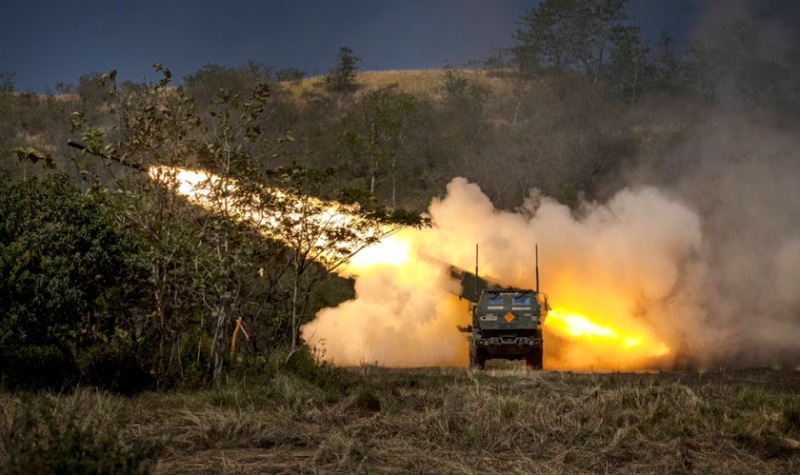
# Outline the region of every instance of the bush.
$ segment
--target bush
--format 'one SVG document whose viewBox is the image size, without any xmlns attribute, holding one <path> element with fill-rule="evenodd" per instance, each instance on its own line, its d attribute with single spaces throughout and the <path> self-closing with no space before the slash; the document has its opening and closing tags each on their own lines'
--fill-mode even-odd
<svg viewBox="0 0 800 475">
<path fill-rule="evenodd" d="M 55 346 L 26 345 L 15 349 L 0 347 L 0 390 L 9 390 L 13 391 L 43 389 L 60 390 L 77 379 L 79 375 L 64 357 L 62 352 Z"/>
<path fill-rule="evenodd" d="M 152 366 L 151 355 L 155 352 L 144 343 L 125 342 L 117 340 L 105 345 L 92 346 L 80 359 L 81 371 L 87 383 L 121 394 L 130 395 L 156 388 L 157 378 L 149 371 Z"/>
<path fill-rule="evenodd" d="M 785 429 L 788 433 L 800 434 L 800 404 L 796 403 L 789 403 L 782 409 L 782 422 Z"/>
<path fill-rule="evenodd" d="M 55 174 L 42 180 L 34 179 L 8 187 L 0 186 L 0 302 L 0 357 L 0 379 L 7 386 L 54 388 L 81 375 L 78 359 L 82 349 L 98 346 L 105 347 L 118 328 L 132 328 L 135 308 L 138 304 L 146 272 L 135 249 L 133 237 L 117 225 L 110 210 L 105 207 L 102 193 L 82 193 L 65 174 Z"/>
<path fill-rule="evenodd" d="M 19 413 L 13 415 L 9 424 L 0 430 L 0 472 L 7 475 L 112 474 L 119 475 L 152 473 L 160 447 L 137 445 L 129 447 L 120 442 L 117 432 L 104 432 L 98 423 L 90 423 L 84 428 L 80 427 L 74 414 L 69 415 L 65 421 L 57 421 L 50 403 L 26 404 Z"/>
<path fill-rule="evenodd" d="M 380 412 L 382 408 L 381 401 L 377 394 L 367 387 L 362 387 L 357 396 L 356 401 L 356 406 L 360 409 L 369 412 Z"/>
<path fill-rule="evenodd" d="M 335 390 L 340 391 L 345 390 L 348 383 L 346 371 L 327 362 L 320 361 L 320 358 L 307 346 L 303 346 L 291 356 L 284 367 L 287 372 L 312 383 L 325 390 Z"/>
</svg>

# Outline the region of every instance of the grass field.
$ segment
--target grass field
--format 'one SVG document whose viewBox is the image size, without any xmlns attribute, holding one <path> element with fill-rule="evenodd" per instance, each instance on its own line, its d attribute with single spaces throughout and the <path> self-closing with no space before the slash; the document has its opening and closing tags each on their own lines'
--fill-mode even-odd
<svg viewBox="0 0 800 475">
<path fill-rule="evenodd" d="M 150 393 L 131 398 L 116 397 L 93 389 L 83 389 L 67 395 L 40 395 L 32 397 L 51 400 L 56 417 L 74 416 L 100 431 L 121 423 L 124 443 L 163 441 L 165 445 L 158 462 L 157 474 L 302 473 L 516 474 L 529 473 L 731 474 L 735 473 L 800 474 L 800 371 L 773 369 L 685 374 L 582 374 L 504 370 L 480 372 L 462 369 L 395 370 L 364 367 L 305 378 L 280 373 L 271 379 L 231 383 L 222 389 L 170 394 Z M 5 428 L 26 397 L 5 395 L 0 398 L 0 429 Z"/>
<path fill-rule="evenodd" d="M 361 93 L 385 87 L 394 86 L 401 91 L 420 97 L 428 97 L 435 96 L 443 85 L 446 77 L 444 70 L 437 69 L 429 70 L 405 70 L 365 71 L 356 73 L 356 81 Z M 501 95 L 510 95 L 514 83 L 511 79 L 515 76 L 513 71 L 504 71 L 502 76 L 496 71 L 491 73 L 485 70 L 459 70 L 458 72 L 494 94 Z M 322 77 L 308 77 L 299 81 L 282 83 L 283 87 L 299 98 L 303 92 L 315 90 L 315 85 L 321 81 Z"/>
</svg>

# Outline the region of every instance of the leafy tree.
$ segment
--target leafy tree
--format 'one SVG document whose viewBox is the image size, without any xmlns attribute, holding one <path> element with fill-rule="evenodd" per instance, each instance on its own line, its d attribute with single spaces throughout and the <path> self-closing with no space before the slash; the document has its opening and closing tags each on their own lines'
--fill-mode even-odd
<svg viewBox="0 0 800 475">
<path fill-rule="evenodd" d="M 126 301 L 135 289 L 129 288 L 143 272 L 131 235 L 118 228 L 102 202 L 103 198 L 96 190 L 87 195 L 82 193 L 62 174 L 54 174 L 41 181 L 34 179 L 0 190 L 0 301 L 0 346 L 10 351 L 25 345 L 56 345 L 77 373 L 76 350 L 79 341 L 112 335 L 118 323 L 119 310 L 129 305 Z"/>
<path fill-rule="evenodd" d="M 649 50 L 647 44 L 642 41 L 639 27 L 622 28 L 617 32 L 616 47 L 612 53 L 606 76 L 620 98 L 632 106 L 643 96 L 649 85 L 652 69 L 648 56 Z"/>
<path fill-rule="evenodd" d="M 391 88 L 383 88 L 364 94 L 349 119 L 348 127 L 342 134 L 340 141 L 342 164 L 352 170 L 356 176 L 366 178 L 369 184 L 369 192 L 375 195 L 379 177 L 388 174 L 391 182 L 391 205 L 393 209 L 396 205 L 397 178 L 398 160 L 402 153 L 404 144 L 408 138 L 409 131 L 418 117 L 420 105 L 418 100 L 410 94 L 395 91 Z"/>
<path fill-rule="evenodd" d="M 518 23 L 521 27 L 512 35 L 519 43 L 514 50 L 516 63 L 524 75 L 529 76 L 543 70 L 551 69 L 557 72 L 574 71 L 593 75 L 596 83 L 602 73 L 604 62 L 613 44 L 617 32 L 629 18 L 625 11 L 627 0 L 545 0 L 536 7 L 527 11 Z"/>
<path fill-rule="evenodd" d="M 515 49 L 515 59 L 522 73 L 528 76 L 544 69 L 551 69 L 557 72 L 562 72 L 578 66 L 586 61 L 590 45 L 590 27 L 592 11 L 587 0 L 545 0 L 539 5 L 527 11 L 517 24 L 521 26 L 512 36 L 520 43 Z"/>
<path fill-rule="evenodd" d="M 258 84 L 269 83 L 274 80 L 275 71 L 272 67 L 256 61 L 249 60 L 243 65 L 237 68 L 211 63 L 204 64 L 201 68 L 183 78 L 186 86 L 192 88 L 203 88 L 216 94 L 222 88 L 236 93 L 246 91 Z"/>
<path fill-rule="evenodd" d="M 663 30 L 658 44 L 655 50 L 651 56 L 651 61 L 653 65 L 653 71 L 652 86 L 655 92 L 664 93 L 672 95 L 677 94 L 685 87 L 685 78 L 686 62 L 680 56 L 675 38 L 671 36 L 667 30 Z"/>
<path fill-rule="evenodd" d="M 444 70 L 444 77 L 440 87 L 442 98 L 440 118 L 446 127 L 445 138 L 458 142 L 467 143 L 472 150 L 478 149 L 488 138 L 488 127 L 485 121 L 485 112 L 489 91 L 476 81 L 467 77 L 463 72 L 448 68 Z"/>
<path fill-rule="evenodd" d="M 624 31 L 623 23 L 629 19 L 625 9 L 628 0 L 594 0 L 589 2 L 592 10 L 591 17 L 589 24 L 590 43 L 592 52 L 592 64 L 587 66 L 587 71 L 594 70 L 594 79 L 596 84 L 602 73 L 604 62 L 607 54 L 615 39 L 619 34 L 620 30 Z"/>
<path fill-rule="evenodd" d="M 275 77 L 278 82 L 295 82 L 300 81 L 306 76 L 306 72 L 297 68 L 287 68 L 283 69 L 275 70 Z"/>
<path fill-rule="evenodd" d="M 216 99 L 220 91 L 224 90 L 232 95 L 239 94 L 247 94 L 249 90 L 259 84 L 272 84 L 275 80 L 275 69 L 268 65 L 250 60 L 237 67 L 225 66 L 213 63 L 205 64 L 195 72 L 185 75 L 183 79 L 188 91 L 195 100 L 202 110 Z"/>
<path fill-rule="evenodd" d="M 55 87 L 57 93 L 62 95 L 75 94 L 76 92 L 76 86 L 73 84 L 69 84 L 62 82 L 58 82 Z"/>
<path fill-rule="evenodd" d="M 482 61 L 482 67 L 485 68 L 490 76 L 505 78 L 506 76 L 506 71 L 511 68 L 512 60 L 513 50 L 509 48 L 493 48 L 489 57 Z"/>
<path fill-rule="evenodd" d="M 97 72 L 92 72 L 80 76 L 76 89 L 78 95 L 83 104 L 84 109 L 89 110 L 95 109 L 105 101 L 106 85 L 106 78 L 103 73 Z M 114 71 L 114 76 L 117 76 Z"/>
<path fill-rule="evenodd" d="M 121 192 L 114 195 L 118 199 L 115 203 L 118 219 L 137 236 L 137 249 L 149 268 L 148 283 L 154 306 L 154 318 L 148 320 L 146 330 L 156 344 L 156 375 L 163 376 L 176 366 L 183 375 L 182 360 L 174 357 L 181 354 L 185 328 L 193 319 L 195 307 L 191 267 L 197 246 L 197 234 L 190 220 L 191 208 L 176 192 L 179 184 L 172 175 L 156 181 L 140 174 L 122 174 L 114 184 Z M 164 76 L 159 82 L 148 86 L 148 93 L 132 104 L 117 88 L 114 75 L 108 75 L 109 89 L 104 101 L 111 119 L 95 115 L 88 117 L 81 112 L 76 113 L 72 129 L 82 132 L 90 152 L 115 159 L 141 171 L 147 171 L 152 164 L 186 167 L 196 153 L 190 135 L 199 128 L 193 102 L 182 88 L 167 90 L 173 74 L 157 62 L 153 67 Z M 88 125 L 101 120 L 105 123 L 110 136 Z"/>
<path fill-rule="evenodd" d="M 358 86 L 356 82 L 356 78 L 357 66 L 361 59 L 356 57 L 352 49 L 348 47 L 341 47 L 339 52 L 335 60 L 323 82 L 325 89 L 329 92 L 340 94 L 348 94 L 356 91 Z"/>
</svg>

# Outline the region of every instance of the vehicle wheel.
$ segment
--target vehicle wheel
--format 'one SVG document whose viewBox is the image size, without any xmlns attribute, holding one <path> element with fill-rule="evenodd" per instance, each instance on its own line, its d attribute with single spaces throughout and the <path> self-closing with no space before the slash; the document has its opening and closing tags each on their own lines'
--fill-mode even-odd
<svg viewBox="0 0 800 475">
<path fill-rule="evenodd" d="M 530 369 L 535 370 L 539 370 L 543 368 L 543 348 L 535 348 L 525 357 L 526 365 Z"/>
<path fill-rule="evenodd" d="M 480 368 L 481 369 L 485 369 L 485 366 L 488 359 L 488 352 L 485 350 L 478 349 L 477 352 L 477 364 Z"/>
</svg>

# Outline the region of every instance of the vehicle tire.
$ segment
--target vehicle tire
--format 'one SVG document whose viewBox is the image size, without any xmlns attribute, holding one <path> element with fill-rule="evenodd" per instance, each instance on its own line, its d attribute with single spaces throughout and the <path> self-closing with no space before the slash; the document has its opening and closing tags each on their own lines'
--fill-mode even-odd
<svg viewBox="0 0 800 475">
<path fill-rule="evenodd" d="M 478 349 L 477 352 L 477 366 L 479 366 L 481 370 L 485 369 L 485 367 L 486 363 L 489 358 L 488 356 L 489 356 L 487 351 L 483 349 Z"/>
<path fill-rule="evenodd" d="M 530 369 L 535 370 L 539 370 L 543 368 L 543 348 L 535 348 L 525 357 L 526 365 Z"/>
</svg>

